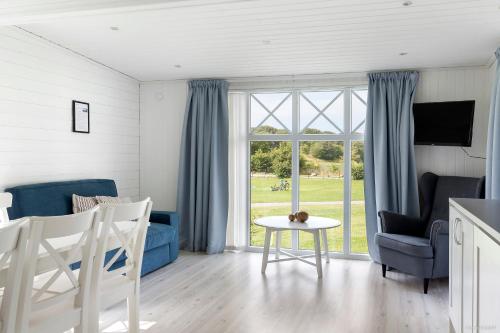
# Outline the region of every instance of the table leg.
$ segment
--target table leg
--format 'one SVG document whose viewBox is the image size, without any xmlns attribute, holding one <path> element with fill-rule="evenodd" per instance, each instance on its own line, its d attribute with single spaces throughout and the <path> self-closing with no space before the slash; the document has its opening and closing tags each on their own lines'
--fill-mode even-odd
<svg viewBox="0 0 500 333">
<path fill-rule="evenodd" d="M 275 240 L 276 244 L 276 248 L 275 259 L 277 259 L 278 260 L 280 256 L 281 237 L 281 231 L 277 230 L 276 233 L 276 238 Z"/>
<path fill-rule="evenodd" d="M 271 232 L 270 228 L 266 228 L 265 238 L 264 249 L 263 255 L 261 272 L 264 274 L 266 270 L 268 259 L 269 251 L 271 240 L 271 236 L 272 230 Z"/>
<path fill-rule="evenodd" d="M 330 262 L 329 255 L 328 243 L 327 236 L 327 231 L 326 229 L 322 229 L 321 231 L 322 235 L 324 248 L 326 259 L 326 263 L 328 263 Z"/>
<path fill-rule="evenodd" d="M 322 271 L 321 252 L 320 241 L 319 230 L 315 230 L 313 231 L 314 239 L 315 252 L 316 262 L 316 266 L 317 270 L 318 278 L 322 278 Z"/>
</svg>

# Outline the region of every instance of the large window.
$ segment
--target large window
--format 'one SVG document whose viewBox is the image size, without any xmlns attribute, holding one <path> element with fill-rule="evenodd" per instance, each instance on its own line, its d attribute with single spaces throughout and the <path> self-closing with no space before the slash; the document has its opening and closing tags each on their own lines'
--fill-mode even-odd
<svg viewBox="0 0 500 333">
<path fill-rule="evenodd" d="M 342 226 L 328 231 L 330 250 L 347 254 L 356 253 L 368 253 L 365 230 L 364 192 L 363 186 L 364 170 L 363 158 L 364 154 L 363 138 L 366 110 L 367 92 L 366 88 L 344 88 L 325 90 L 301 90 L 256 92 L 248 94 L 249 116 L 249 177 L 250 193 L 249 246 L 263 247 L 264 229 L 253 224 L 256 218 L 273 215 L 286 215 L 298 210 L 306 210 L 312 215 L 334 218 L 342 221 Z M 312 236 L 306 233 L 288 232 L 283 235 L 282 246 L 296 250 L 313 250 Z"/>
</svg>

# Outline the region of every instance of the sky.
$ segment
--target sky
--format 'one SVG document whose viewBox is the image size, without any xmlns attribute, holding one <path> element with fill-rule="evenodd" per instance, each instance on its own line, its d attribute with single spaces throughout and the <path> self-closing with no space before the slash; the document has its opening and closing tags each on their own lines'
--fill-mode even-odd
<svg viewBox="0 0 500 333">
<path fill-rule="evenodd" d="M 300 131 L 307 127 L 332 132 L 337 134 L 344 130 L 344 98 L 343 93 L 340 89 L 339 91 L 320 91 L 302 92 L 299 98 L 299 117 Z M 273 113 L 284 125 L 280 124 L 274 117 L 269 117 L 263 125 L 268 125 L 279 129 L 283 129 L 283 125 L 291 131 L 292 127 L 292 98 L 291 93 L 262 93 L 252 94 L 255 98 L 251 98 L 251 128 L 258 126 L 265 117 L 270 115 L 259 102 L 255 99 L 256 97 L 265 107 L 271 111 L 281 104 L 277 110 Z M 352 109 L 352 129 L 356 128 L 365 118 L 366 110 L 366 106 L 362 103 L 358 97 L 353 94 L 351 101 Z M 366 102 L 367 96 L 367 90 L 355 90 L 358 96 Z M 318 114 L 316 108 L 322 111 L 327 107 L 323 114 L 331 120 L 331 122 L 327 120 L 324 116 L 320 116 L 313 121 Z M 361 126 L 357 131 L 359 134 L 363 132 L 365 126 Z M 335 98 L 335 102 L 331 103 Z"/>
</svg>

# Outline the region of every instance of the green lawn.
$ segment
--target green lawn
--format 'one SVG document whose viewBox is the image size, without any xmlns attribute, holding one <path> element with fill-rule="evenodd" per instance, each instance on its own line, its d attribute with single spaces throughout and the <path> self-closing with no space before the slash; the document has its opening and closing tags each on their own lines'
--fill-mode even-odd
<svg viewBox="0 0 500 333">
<path fill-rule="evenodd" d="M 343 178 L 313 178 L 306 176 L 300 176 L 300 201 L 307 202 L 336 201 L 343 201 Z M 291 190 L 287 191 L 271 191 L 271 186 L 280 185 L 280 180 L 272 175 L 268 177 L 251 177 L 251 195 L 252 203 L 278 202 L 291 202 Z M 352 180 L 352 200 L 364 200 L 363 184 L 363 180 Z M 291 184 L 291 179 L 286 180 Z"/>
<path fill-rule="evenodd" d="M 301 175 L 300 194 L 300 201 L 305 202 L 318 202 L 343 201 L 343 179 L 333 178 L 309 178 Z M 253 177 L 251 181 L 252 187 L 252 203 L 276 203 L 291 202 L 291 191 L 272 192 L 270 187 L 280 183 L 276 177 Z M 365 225 L 364 203 L 351 204 L 351 252 L 360 253 L 367 253 L 367 247 Z M 263 246 L 264 240 L 264 228 L 254 225 L 253 221 L 257 218 L 265 216 L 282 215 L 288 215 L 291 211 L 291 205 L 285 206 L 275 206 L 251 207 L 251 246 Z M 335 204 L 311 205 L 300 206 L 300 209 L 308 211 L 312 215 L 333 218 L 343 221 L 343 203 Z M 337 228 L 328 230 L 328 238 L 331 251 L 343 252 L 343 225 Z M 360 201 L 364 200 L 363 189 L 363 181 L 353 181 L 352 192 L 352 200 Z M 299 248 L 313 250 L 313 242 L 312 235 L 308 233 L 299 233 Z M 291 232 L 282 233 L 282 247 L 291 248 Z"/>
</svg>

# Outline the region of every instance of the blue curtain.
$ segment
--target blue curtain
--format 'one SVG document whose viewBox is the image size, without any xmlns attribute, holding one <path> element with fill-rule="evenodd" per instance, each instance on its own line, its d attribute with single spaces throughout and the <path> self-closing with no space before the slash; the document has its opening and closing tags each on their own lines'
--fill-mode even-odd
<svg viewBox="0 0 500 333">
<path fill-rule="evenodd" d="M 489 124 L 487 148 L 486 175 L 486 199 L 500 199 L 500 47 L 495 54 L 497 59 L 496 66 L 496 76 L 494 80 L 490 109 Z"/>
<path fill-rule="evenodd" d="M 412 106 L 419 76 L 417 72 L 390 72 L 386 73 L 369 73 L 368 99 L 365 136 L 365 186 L 366 226 L 369 254 L 374 261 L 380 262 L 379 252 L 374 242 L 374 236 L 379 230 L 377 211 L 385 210 L 413 216 L 419 216 L 419 209 L 418 190 L 413 140 L 414 130 Z"/>
<path fill-rule="evenodd" d="M 177 209 L 181 219 L 180 232 L 180 240 L 181 248 L 192 251 L 205 251 L 210 254 L 222 252 L 225 248 L 228 204 L 228 83 L 223 80 L 194 80 L 189 82 L 189 88 L 184 121 L 179 171 Z"/>
</svg>

